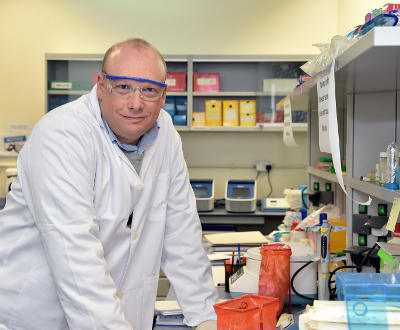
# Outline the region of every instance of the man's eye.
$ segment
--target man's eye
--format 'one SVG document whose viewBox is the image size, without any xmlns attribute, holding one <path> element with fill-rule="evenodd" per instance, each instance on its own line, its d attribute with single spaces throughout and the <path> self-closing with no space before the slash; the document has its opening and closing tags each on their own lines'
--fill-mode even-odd
<svg viewBox="0 0 400 330">
<path fill-rule="evenodd" d="M 158 92 L 158 90 L 156 88 L 152 87 L 143 87 L 142 89 L 143 93 L 152 94 L 157 94 Z"/>
<path fill-rule="evenodd" d="M 131 90 L 130 89 L 130 86 L 129 85 L 119 84 L 121 85 L 117 85 L 113 88 L 115 88 L 122 91 L 122 90 L 127 91 Z"/>
</svg>

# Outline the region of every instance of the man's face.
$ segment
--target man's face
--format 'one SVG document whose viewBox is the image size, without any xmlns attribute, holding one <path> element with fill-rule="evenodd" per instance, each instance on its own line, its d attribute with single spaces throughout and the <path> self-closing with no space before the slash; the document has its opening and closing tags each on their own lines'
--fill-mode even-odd
<svg viewBox="0 0 400 330">
<path fill-rule="evenodd" d="M 121 143 L 136 145 L 140 137 L 152 127 L 157 120 L 160 110 L 165 104 L 166 93 L 165 88 L 159 99 L 149 101 L 141 98 L 139 89 L 135 90 L 132 96 L 124 98 L 109 90 L 108 85 L 116 83 L 107 79 L 103 76 L 99 75 L 97 81 L 97 95 L 101 103 L 101 108 L 102 114 L 113 132 Z M 165 73 L 160 58 L 152 49 L 148 48 L 135 49 L 123 45 L 112 53 L 109 57 L 106 64 L 106 74 L 114 76 L 124 76 L 142 78 L 160 82 L 164 82 L 165 78 Z M 135 81 L 128 81 L 133 83 L 135 86 Z"/>
</svg>

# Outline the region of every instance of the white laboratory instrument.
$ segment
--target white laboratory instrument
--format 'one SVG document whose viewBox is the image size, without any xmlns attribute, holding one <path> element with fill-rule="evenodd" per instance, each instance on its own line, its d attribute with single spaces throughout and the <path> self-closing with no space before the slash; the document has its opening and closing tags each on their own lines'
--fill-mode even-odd
<svg viewBox="0 0 400 330">
<path fill-rule="evenodd" d="M 11 184 L 17 180 L 17 168 L 7 168 L 5 171 L 5 178 L 4 195 L 6 195 L 11 189 Z"/>
<path fill-rule="evenodd" d="M 285 198 L 283 197 L 264 197 L 261 202 L 261 208 L 260 208 L 262 212 L 284 212 L 288 210 L 289 209 L 289 205 Z"/>
<path fill-rule="evenodd" d="M 191 179 L 190 182 L 196 198 L 196 205 L 198 211 L 212 211 L 214 208 L 214 179 Z"/>
<path fill-rule="evenodd" d="M 227 180 L 225 192 L 225 207 L 228 212 L 254 212 L 256 209 L 256 180 Z"/>
<path fill-rule="evenodd" d="M 246 266 L 243 267 L 229 279 L 230 283 L 229 282 L 230 293 L 233 298 L 247 293 L 258 294 L 259 274 L 262 257 L 258 246 L 247 250 L 246 255 Z M 317 279 L 316 262 L 313 262 L 300 271 L 296 276 L 293 282 L 293 285 L 297 292 L 312 299 L 317 298 Z M 313 248 L 307 243 L 303 241 L 294 241 L 292 242 L 284 242 L 292 248 L 292 254 L 290 258 L 290 278 L 292 279 L 294 273 L 301 267 L 310 261 L 315 261 L 316 257 Z M 291 294 L 291 299 L 292 303 L 310 303 L 307 300 L 298 296 L 292 291 Z"/>
</svg>

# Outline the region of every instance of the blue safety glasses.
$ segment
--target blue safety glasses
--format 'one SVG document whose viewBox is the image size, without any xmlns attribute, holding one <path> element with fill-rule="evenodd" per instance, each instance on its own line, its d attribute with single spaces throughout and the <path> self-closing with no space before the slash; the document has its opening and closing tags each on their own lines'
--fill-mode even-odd
<svg viewBox="0 0 400 330">
<path fill-rule="evenodd" d="M 140 97 L 145 100 L 151 101 L 155 101 L 160 99 L 163 93 L 164 89 L 167 85 L 164 83 L 148 79 L 135 77 L 123 76 L 114 76 L 103 72 L 103 76 L 111 82 L 107 86 L 110 92 L 121 97 L 126 98 L 130 98 L 135 92 L 138 89 L 140 93 Z"/>
</svg>

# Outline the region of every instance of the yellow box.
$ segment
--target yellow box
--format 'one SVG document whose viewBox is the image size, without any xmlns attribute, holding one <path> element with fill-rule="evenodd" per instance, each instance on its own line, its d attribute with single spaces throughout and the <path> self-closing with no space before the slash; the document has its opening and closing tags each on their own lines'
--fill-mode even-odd
<svg viewBox="0 0 400 330">
<path fill-rule="evenodd" d="M 240 126 L 256 126 L 256 100 L 241 100 L 240 103 Z"/>
<path fill-rule="evenodd" d="M 193 112 L 192 122 L 192 126 L 196 127 L 205 126 L 206 124 L 205 116 L 205 112 Z"/>
<path fill-rule="evenodd" d="M 223 103 L 223 126 L 239 126 L 239 101 L 237 100 L 224 100 Z"/>
<path fill-rule="evenodd" d="M 206 100 L 205 103 L 205 121 L 207 126 L 221 126 L 222 124 L 222 101 L 218 100 Z"/>
<path fill-rule="evenodd" d="M 346 247 L 346 231 L 337 231 L 335 232 L 331 232 L 330 235 L 330 252 L 335 253 L 342 253 L 343 251 Z M 344 218 L 333 218 L 329 219 L 329 223 L 330 225 L 341 226 L 346 227 L 346 219 Z"/>
</svg>

